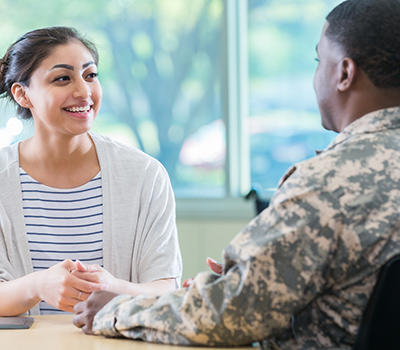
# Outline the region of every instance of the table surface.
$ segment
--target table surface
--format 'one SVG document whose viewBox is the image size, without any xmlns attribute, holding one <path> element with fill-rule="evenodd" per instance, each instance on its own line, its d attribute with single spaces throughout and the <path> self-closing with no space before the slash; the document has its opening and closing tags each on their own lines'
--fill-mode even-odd
<svg viewBox="0 0 400 350">
<path fill-rule="evenodd" d="M 35 316 L 35 321 L 30 329 L 0 330 L 0 348 L 6 350 L 90 350 L 112 350 L 116 349 L 121 350 L 129 349 L 146 350 L 184 350 L 193 349 L 193 347 L 174 346 L 149 343 L 127 339 L 113 338 L 108 338 L 100 336 L 85 335 L 81 330 L 72 325 L 72 321 L 73 315 L 68 314 L 64 315 L 53 315 Z M 254 350 L 257 348 L 251 347 L 240 347 L 241 350 Z"/>
</svg>

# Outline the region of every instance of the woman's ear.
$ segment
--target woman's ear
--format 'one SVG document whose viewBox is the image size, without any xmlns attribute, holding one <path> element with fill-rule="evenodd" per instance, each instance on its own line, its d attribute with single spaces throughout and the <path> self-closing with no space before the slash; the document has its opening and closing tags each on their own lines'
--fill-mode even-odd
<svg viewBox="0 0 400 350">
<path fill-rule="evenodd" d="M 25 86 L 20 83 L 15 82 L 11 87 L 11 91 L 15 101 L 22 107 L 25 108 L 29 108 L 32 106 L 29 99 L 26 95 L 26 93 Z"/>
<path fill-rule="evenodd" d="M 339 65 L 339 69 L 338 71 L 339 77 L 337 87 L 338 91 L 343 92 L 347 91 L 354 83 L 356 78 L 357 68 L 356 64 L 355 63 L 351 58 L 347 57 L 343 58 Z"/>
</svg>

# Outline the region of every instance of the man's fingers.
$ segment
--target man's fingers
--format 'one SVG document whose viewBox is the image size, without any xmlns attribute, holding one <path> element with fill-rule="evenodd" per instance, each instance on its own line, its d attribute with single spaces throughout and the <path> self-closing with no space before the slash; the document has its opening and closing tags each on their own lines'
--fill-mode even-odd
<svg viewBox="0 0 400 350">
<path fill-rule="evenodd" d="M 73 320 L 73 324 L 78 328 L 81 328 L 84 333 L 87 334 L 93 334 L 92 327 L 93 318 L 87 316 L 85 313 L 81 312 L 80 314 L 74 316 Z M 79 309 L 82 307 L 80 306 L 77 308 Z M 83 303 L 78 303 L 81 304 L 85 304 Z"/>
<path fill-rule="evenodd" d="M 223 273 L 223 265 L 217 262 L 213 259 L 208 257 L 206 261 L 208 266 L 209 266 L 212 271 L 217 274 L 220 275 Z M 194 278 L 190 278 L 190 279 L 185 280 L 182 285 L 183 288 L 187 288 L 191 286 L 193 283 Z"/>
<path fill-rule="evenodd" d="M 191 278 L 186 280 L 185 280 L 182 285 L 183 288 L 187 288 L 191 286 L 193 284 L 193 280 L 195 279 Z"/>
<path fill-rule="evenodd" d="M 83 327 L 85 323 L 83 321 L 83 317 L 80 313 L 79 315 L 74 316 L 72 323 L 73 321 L 73 323 L 76 327 L 81 328 Z"/>
<path fill-rule="evenodd" d="M 207 258 L 207 263 L 211 270 L 217 274 L 219 274 L 219 275 L 223 273 L 223 268 L 222 264 L 221 264 L 217 262 L 213 259 L 211 258 Z"/>
<path fill-rule="evenodd" d="M 82 331 L 86 334 L 91 335 L 89 334 L 93 334 L 92 328 L 92 324 L 88 325 L 89 324 L 85 324 L 82 328 Z"/>
<path fill-rule="evenodd" d="M 85 307 L 85 302 L 80 302 L 76 304 L 75 305 L 73 308 L 73 312 L 76 314 L 80 314 L 84 311 Z"/>
</svg>

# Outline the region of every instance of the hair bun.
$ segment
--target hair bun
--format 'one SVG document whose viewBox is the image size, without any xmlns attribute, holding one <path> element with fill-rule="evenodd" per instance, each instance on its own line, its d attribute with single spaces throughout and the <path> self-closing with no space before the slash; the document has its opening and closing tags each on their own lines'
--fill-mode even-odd
<svg viewBox="0 0 400 350">
<path fill-rule="evenodd" d="M 7 92 L 6 84 L 5 81 L 5 77 L 7 69 L 8 62 L 8 55 L 9 57 L 8 51 L 5 56 L 2 58 L 0 58 L 0 95 L 2 95 Z"/>
<path fill-rule="evenodd" d="M 8 62 L 10 54 L 10 47 L 5 54 L 3 58 L 0 58 L 0 74 L 2 74 L 6 68 L 6 67 L 8 64 Z"/>
<path fill-rule="evenodd" d="M 0 74 L 1 76 L 5 68 L 6 63 L 5 62 L 1 57 L 0 62 Z"/>
<path fill-rule="evenodd" d="M 0 95 L 4 95 L 2 94 L 9 92 L 7 91 L 6 82 L 6 74 L 8 69 L 10 52 L 10 47 L 5 54 L 4 57 L 0 58 Z"/>
</svg>

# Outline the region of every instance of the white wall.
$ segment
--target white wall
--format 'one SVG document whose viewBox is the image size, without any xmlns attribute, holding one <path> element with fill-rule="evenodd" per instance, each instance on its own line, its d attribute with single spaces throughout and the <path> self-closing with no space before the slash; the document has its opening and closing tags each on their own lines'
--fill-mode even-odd
<svg viewBox="0 0 400 350">
<path fill-rule="evenodd" d="M 182 253 L 183 263 L 183 276 L 182 281 L 190 277 L 194 277 L 197 273 L 208 269 L 205 261 L 208 256 L 221 262 L 222 250 L 239 231 L 245 227 L 249 220 L 243 218 L 239 219 L 211 219 L 207 220 L 197 219 L 178 219 L 177 224 L 180 244 Z"/>
</svg>

